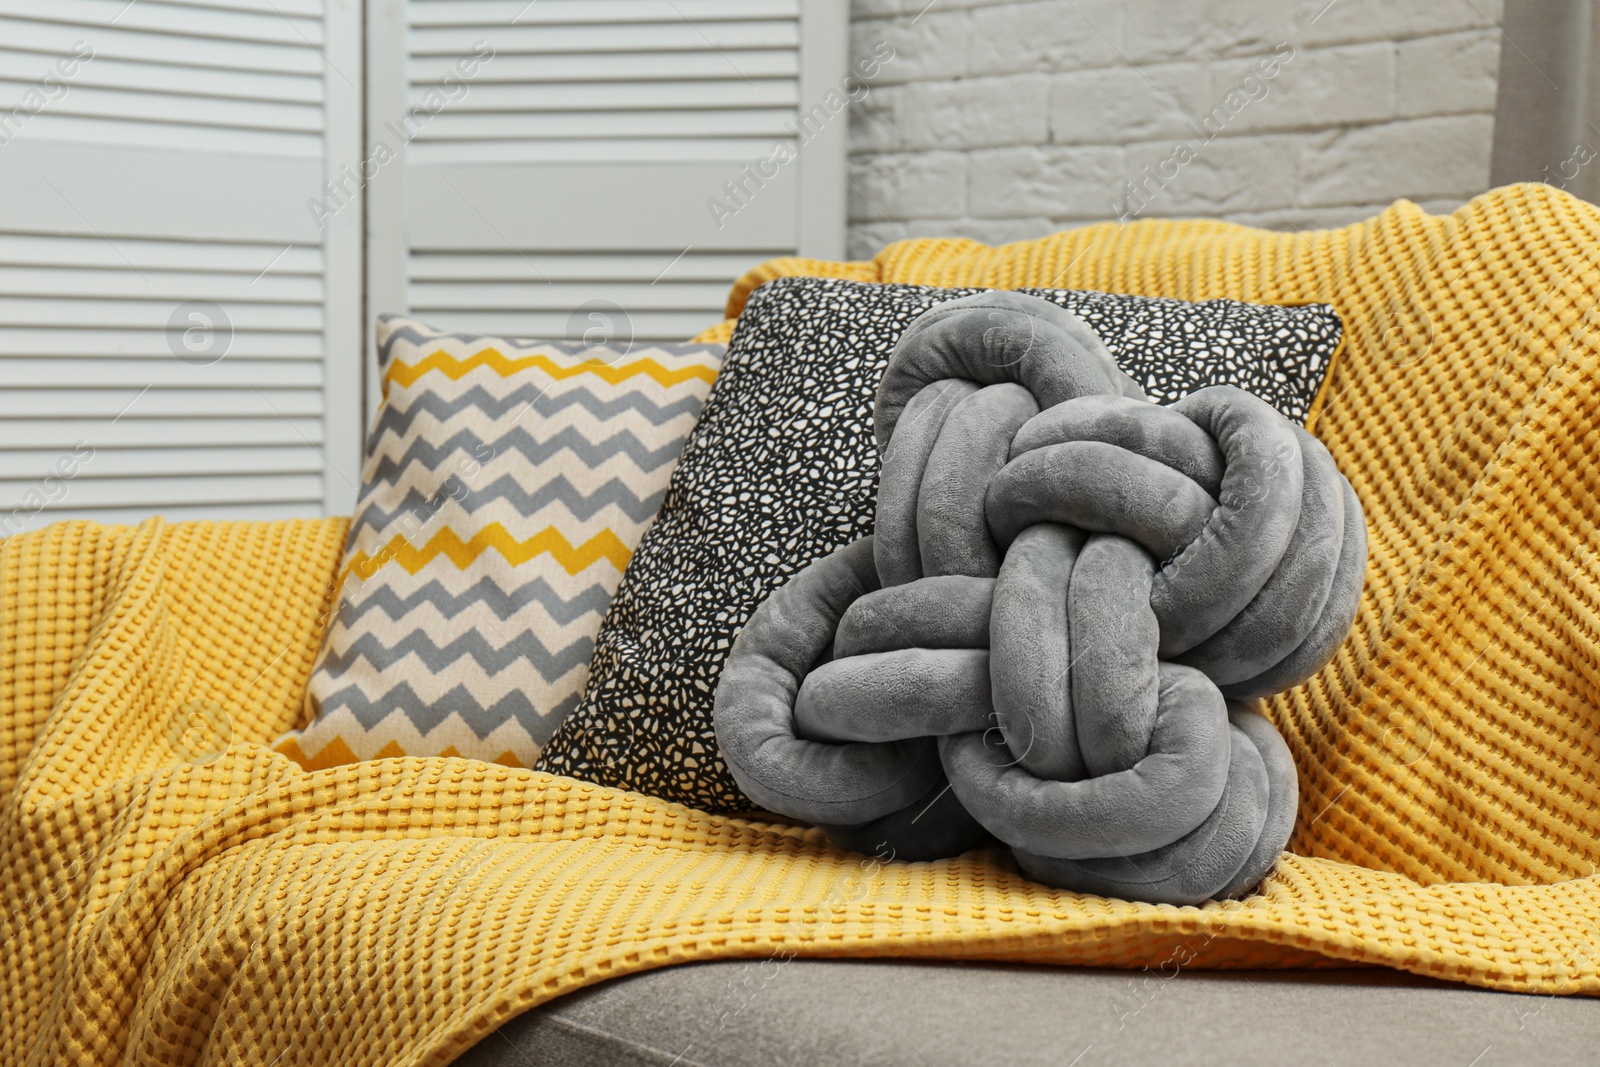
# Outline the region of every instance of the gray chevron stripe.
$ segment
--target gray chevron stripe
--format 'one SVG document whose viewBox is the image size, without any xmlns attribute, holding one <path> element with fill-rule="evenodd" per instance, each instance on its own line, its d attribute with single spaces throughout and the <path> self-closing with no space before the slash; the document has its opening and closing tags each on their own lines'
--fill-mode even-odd
<svg viewBox="0 0 1600 1067">
<path fill-rule="evenodd" d="M 579 694 L 572 694 L 558 703 L 548 714 L 540 715 L 522 691 L 511 692 L 486 709 L 464 687 L 458 686 L 433 703 L 425 701 L 405 682 L 378 696 L 369 696 L 354 685 L 339 689 L 320 702 L 319 716 L 325 716 L 341 708 L 347 709 L 365 730 L 370 730 L 396 711 L 403 712 L 421 734 L 428 734 L 453 713 L 459 714 L 480 740 L 510 719 L 515 719 L 541 747 L 580 700 Z"/>
<path fill-rule="evenodd" d="M 442 617 L 450 618 L 482 606 L 503 622 L 537 601 L 558 625 L 566 626 L 588 614 L 603 615 L 613 596 L 598 584 L 588 586 L 569 600 L 563 598 L 541 577 L 535 577 L 511 590 L 504 590 L 486 575 L 460 595 L 452 593 L 438 580 L 428 582 L 403 598 L 390 587 L 380 584 L 358 603 L 342 602 L 338 615 L 345 627 L 352 627 L 372 611 L 380 611 L 390 619 L 399 622 L 426 603 L 432 603 Z"/>
<path fill-rule="evenodd" d="M 390 313 L 378 316 L 378 322 L 386 326 L 397 321 L 405 324 L 395 327 L 379 348 L 378 355 L 380 367 L 386 367 L 394 344 L 403 340 L 423 349 L 441 340 L 449 339 L 467 343 L 490 342 L 509 352 L 528 352 L 540 349 L 551 349 L 570 355 L 576 355 L 591 350 L 594 346 L 579 342 L 563 342 L 437 331 L 405 316 Z M 636 349 L 639 355 L 662 347 L 654 344 L 646 344 Z M 696 348 L 720 351 L 724 346 L 717 344 L 707 344 Z M 687 346 L 682 342 L 677 342 L 674 347 Z"/>
<path fill-rule="evenodd" d="M 522 518 L 528 518 L 551 503 L 562 503 L 579 521 L 586 521 L 608 506 L 615 506 L 635 522 L 644 522 L 655 514 L 665 493 L 665 486 L 641 500 L 620 480 L 612 479 L 589 494 L 581 493 L 561 474 L 529 494 L 511 475 L 503 475 L 489 485 L 456 498 L 459 507 L 469 516 L 496 502 L 508 503 Z M 421 523 L 436 514 L 427 497 L 412 487 L 394 510 L 386 511 L 375 503 L 362 510 L 351 531 L 352 538 L 360 529 L 369 528 L 381 535 L 398 516 L 413 512 Z"/>
<path fill-rule="evenodd" d="M 513 388 L 507 395 L 498 396 L 477 385 L 453 400 L 432 392 L 420 392 L 406 409 L 385 405 L 374 429 L 376 441 L 384 430 L 404 435 L 418 416 L 426 411 L 442 422 L 470 408 L 479 410 L 493 420 L 530 404 L 534 415 L 547 418 L 573 407 L 585 408 L 599 421 L 611 420 L 629 411 L 638 413 L 653 425 L 659 426 L 683 415 L 697 416 L 704 400 L 696 393 L 687 391 L 677 401 L 657 404 L 646 391 L 628 390 L 612 398 L 604 398 L 587 389 L 576 389 L 557 395 L 546 393 L 545 386 L 530 384 Z"/>
<path fill-rule="evenodd" d="M 495 648 L 481 633 L 469 631 L 441 648 L 423 631 L 412 631 L 392 646 L 386 646 L 375 634 L 365 633 L 343 649 L 330 646 L 323 668 L 326 672 L 337 675 L 345 673 L 362 658 L 376 671 L 381 672 L 394 666 L 409 655 L 416 655 L 431 672 L 436 674 L 468 655 L 491 677 L 523 660 L 531 664 L 548 683 L 553 683 L 575 667 L 587 663 L 592 655 L 594 640 L 592 634 L 581 637 L 559 651 L 549 651 L 531 630 L 516 634 L 503 648 Z"/>
<path fill-rule="evenodd" d="M 630 432 L 622 429 L 601 442 L 591 442 L 575 428 L 568 427 L 541 443 L 522 428 L 518 427 L 493 442 L 494 454 L 516 451 L 532 465 L 537 465 L 566 450 L 588 467 L 597 467 L 612 457 L 626 455 L 646 474 L 677 460 L 683 448 L 683 439 L 675 437 L 658 448 L 649 448 Z M 463 430 L 440 446 L 420 439 L 412 443 L 398 462 L 389 456 L 383 457 L 364 486 L 395 483 L 411 462 L 423 462 L 431 469 L 439 469 L 444 459 L 458 452 L 475 457 L 480 454 L 470 451 L 475 446 L 482 447 L 483 443 L 472 431 Z"/>
<path fill-rule="evenodd" d="M 442 469 L 458 457 L 465 457 L 480 465 L 494 462 L 501 455 L 514 451 L 534 466 L 565 450 L 589 467 L 596 467 L 616 456 L 627 456 L 646 474 L 677 460 L 682 451 L 683 439 L 675 435 L 657 448 L 650 448 L 629 431 L 621 430 L 598 442 L 591 441 L 575 428 L 570 427 L 541 442 L 519 427 L 488 443 L 470 429 L 463 429 L 441 444 L 423 437 L 414 440 L 398 458 L 386 455 L 380 459 L 364 487 L 397 484 L 414 463 L 432 471 Z"/>
</svg>

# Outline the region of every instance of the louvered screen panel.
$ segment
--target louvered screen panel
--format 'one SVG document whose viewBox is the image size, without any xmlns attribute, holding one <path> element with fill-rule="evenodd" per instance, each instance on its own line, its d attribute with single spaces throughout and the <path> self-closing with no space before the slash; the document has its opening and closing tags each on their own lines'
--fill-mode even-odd
<svg viewBox="0 0 1600 1067">
<path fill-rule="evenodd" d="M 330 249 L 330 234 L 347 232 L 356 218 L 321 227 L 308 208 L 329 173 L 330 91 L 344 94 L 342 113 L 359 117 L 360 50 L 331 40 L 321 0 L 218 0 L 185 4 L 119 0 L 0 0 L 0 117 L 13 107 L 0 149 L 0 382 L 0 535 L 68 516 L 132 522 L 157 512 L 172 518 L 261 518 L 348 511 L 358 467 L 360 365 L 357 335 L 347 327 L 335 352 L 339 320 L 356 323 L 353 246 Z M 42 107 L 12 105 L 41 84 L 49 91 Z M 73 53 L 83 58 L 68 76 L 55 64 Z M 332 68 L 333 54 L 355 57 L 344 75 Z M 351 280 L 329 283 L 334 260 Z M 360 27 L 347 19 L 345 40 Z"/>
<path fill-rule="evenodd" d="M 413 314 L 444 329 L 516 336 L 577 338 L 604 321 L 590 318 L 585 306 L 599 300 L 626 310 L 633 339 L 684 340 L 720 319 L 731 281 L 755 261 L 789 252 L 711 253 L 523 254 L 491 251 L 478 253 L 413 252 L 410 258 L 410 301 Z"/>
<path fill-rule="evenodd" d="M 599 323 L 639 340 L 682 340 L 720 319 L 730 282 L 751 265 L 776 255 L 842 253 L 845 114 L 797 138 L 801 113 L 844 76 L 844 3 L 781 0 L 411 0 L 395 11 L 392 41 L 403 41 L 406 61 L 380 78 L 381 58 L 368 48 L 374 74 L 368 129 L 406 130 L 405 163 L 374 183 L 373 207 L 404 219 L 394 246 L 371 260 L 373 310 L 406 309 L 437 326 L 462 331 L 577 339 Z M 791 156 L 756 184 L 744 171 L 783 149 Z M 745 181 L 748 194 L 731 200 L 724 183 Z M 716 215 L 713 200 L 731 210 Z"/>
</svg>

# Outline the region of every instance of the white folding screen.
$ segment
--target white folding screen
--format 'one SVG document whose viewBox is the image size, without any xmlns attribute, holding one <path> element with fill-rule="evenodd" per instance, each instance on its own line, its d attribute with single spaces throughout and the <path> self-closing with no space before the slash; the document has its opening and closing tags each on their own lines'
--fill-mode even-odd
<svg viewBox="0 0 1600 1067">
<path fill-rule="evenodd" d="M 369 317 L 404 310 L 445 328 L 526 336 L 683 339 L 720 318 L 729 283 L 753 263 L 786 253 L 840 257 L 843 241 L 847 0 L 401 0 L 0 0 L 0 537 L 61 518 L 250 518 L 347 513 L 355 501 L 362 427 L 377 397 Z"/>
<path fill-rule="evenodd" d="M 307 204 L 360 146 L 362 64 L 360 0 L 0 0 L 0 536 L 67 516 L 131 522 L 157 512 L 174 519 L 316 515 L 350 510 L 359 465 L 361 372 L 360 205 L 321 226 Z"/>
<path fill-rule="evenodd" d="M 730 281 L 763 259 L 784 255 L 842 256 L 844 239 L 846 117 L 837 109 L 848 58 L 846 0 L 490 0 L 374 0 L 370 6 L 368 132 L 394 150 L 396 162 L 373 168 L 369 191 L 369 306 L 374 312 L 407 311 L 443 329 L 540 337 L 682 340 L 720 319 Z"/>
</svg>

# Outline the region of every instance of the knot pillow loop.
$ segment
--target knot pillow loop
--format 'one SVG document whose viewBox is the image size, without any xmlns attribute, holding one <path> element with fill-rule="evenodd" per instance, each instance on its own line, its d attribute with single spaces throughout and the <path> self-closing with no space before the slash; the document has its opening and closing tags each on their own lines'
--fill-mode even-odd
<svg viewBox="0 0 1600 1067">
<path fill-rule="evenodd" d="M 936 306 L 902 334 L 878 394 L 874 421 L 882 459 L 875 534 L 806 567 L 758 608 L 736 643 L 715 696 L 717 737 L 737 782 L 761 806 L 823 825 L 836 844 L 917 859 L 948 855 L 998 838 L 1030 877 L 1065 888 L 1176 904 L 1239 894 L 1259 883 L 1289 838 L 1297 801 L 1295 772 L 1282 737 L 1244 702 L 1298 684 L 1328 661 L 1352 623 L 1366 564 L 1365 525 L 1358 502 L 1323 445 L 1257 397 L 1230 387 L 1205 388 L 1166 408 L 1149 403 L 1081 320 L 1054 305 L 1015 293 L 986 293 Z"/>
</svg>

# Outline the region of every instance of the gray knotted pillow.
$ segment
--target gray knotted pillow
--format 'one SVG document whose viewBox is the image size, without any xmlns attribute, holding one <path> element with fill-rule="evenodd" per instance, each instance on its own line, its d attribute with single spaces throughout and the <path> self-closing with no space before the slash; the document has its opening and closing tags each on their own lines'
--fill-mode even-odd
<svg viewBox="0 0 1600 1067">
<path fill-rule="evenodd" d="M 715 694 L 715 730 L 737 784 L 763 808 L 823 825 L 838 845 L 918 860 L 956 854 L 998 837 L 1031 878 L 1071 890 L 1177 903 L 1240 895 L 1258 884 L 1288 840 L 1297 806 L 1296 777 L 1287 747 L 1268 721 L 1243 703 L 1299 684 L 1326 663 L 1351 626 L 1366 569 L 1366 533 L 1360 505 L 1323 445 L 1262 401 L 1234 387 L 1208 387 L 1166 408 L 1149 403 L 1078 317 L 1036 297 L 994 291 L 944 303 L 921 316 L 901 335 L 876 399 L 875 431 L 883 459 L 874 533 L 807 567 L 760 606 L 737 640 Z"/>
</svg>

